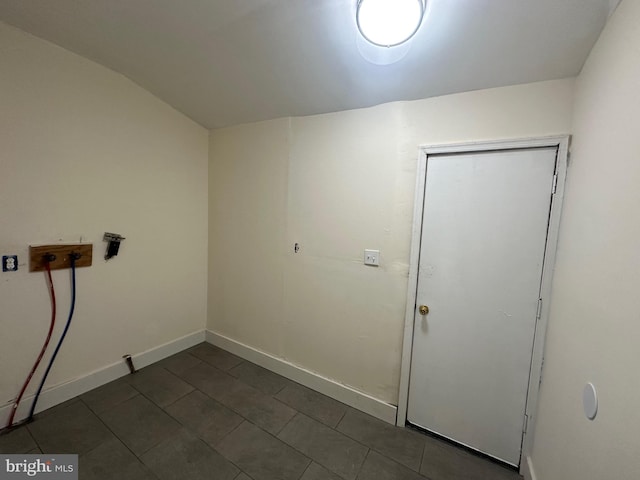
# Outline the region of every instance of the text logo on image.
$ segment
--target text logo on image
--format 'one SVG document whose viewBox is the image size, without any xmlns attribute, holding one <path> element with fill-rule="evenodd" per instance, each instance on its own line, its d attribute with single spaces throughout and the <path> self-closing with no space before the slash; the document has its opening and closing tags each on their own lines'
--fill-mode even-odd
<svg viewBox="0 0 640 480">
<path fill-rule="evenodd" d="M 0 480 L 38 479 L 59 480 L 78 480 L 78 456 L 69 454 L 53 455 L 31 454 L 29 455 L 0 455 Z"/>
</svg>

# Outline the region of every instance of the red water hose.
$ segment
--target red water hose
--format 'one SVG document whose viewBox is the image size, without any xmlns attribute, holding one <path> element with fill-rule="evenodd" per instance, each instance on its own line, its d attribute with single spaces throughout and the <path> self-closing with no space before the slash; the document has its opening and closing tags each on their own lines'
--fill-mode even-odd
<svg viewBox="0 0 640 480">
<path fill-rule="evenodd" d="M 47 348 L 54 329 L 56 316 L 56 303 L 55 292 L 51 274 L 50 264 L 47 260 L 44 263 L 46 270 L 46 275 L 48 282 L 48 287 L 50 292 L 52 313 L 50 327 L 46 339 L 38 357 L 30 372 L 15 401 L 14 402 L 6 428 L 9 428 L 13 426 L 14 418 L 20 402 L 30 382 L 42 359 Z"/>
</svg>

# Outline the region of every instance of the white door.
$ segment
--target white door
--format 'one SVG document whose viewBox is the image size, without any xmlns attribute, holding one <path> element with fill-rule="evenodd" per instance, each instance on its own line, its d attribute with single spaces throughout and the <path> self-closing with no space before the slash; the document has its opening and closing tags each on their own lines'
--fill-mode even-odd
<svg viewBox="0 0 640 480">
<path fill-rule="evenodd" d="M 428 156 L 416 303 L 428 306 L 429 312 L 423 316 L 416 307 L 407 416 L 409 422 L 513 465 L 519 466 L 528 386 L 557 151 L 556 147 Z"/>
</svg>

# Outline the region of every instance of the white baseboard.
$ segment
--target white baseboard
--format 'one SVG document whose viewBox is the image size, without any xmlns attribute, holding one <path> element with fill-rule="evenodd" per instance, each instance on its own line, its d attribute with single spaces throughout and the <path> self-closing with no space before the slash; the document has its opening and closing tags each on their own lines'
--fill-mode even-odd
<svg viewBox="0 0 640 480">
<path fill-rule="evenodd" d="M 367 394 L 289 362 L 209 330 L 206 330 L 206 342 L 224 349 L 238 356 L 292 380 L 359 410 L 392 424 L 396 422 L 397 407 L 386 403 Z"/>
<path fill-rule="evenodd" d="M 537 480 L 533 466 L 531 457 L 527 455 L 522 463 L 521 473 L 525 480 Z"/>
<path fill-rule="evenodd" d="M 126 375 L 130 372 L 124 361 L 119 361 L 80 377 L 42 390 L 35 413 L 43 411 Z M 205 331 L 203 330 L 182 337 L 146 351 L 131 355 L 136 368 L 142 368 L 205 341 Z M 17 423 L 27 418 L 34 395 L 24 396 L 13 420 Z M 9 418 L 12 404 L 0 407 L 0 424 L 3 428 Z M 33 379 L 38 382 L 38 377 Z"/>
</svg>

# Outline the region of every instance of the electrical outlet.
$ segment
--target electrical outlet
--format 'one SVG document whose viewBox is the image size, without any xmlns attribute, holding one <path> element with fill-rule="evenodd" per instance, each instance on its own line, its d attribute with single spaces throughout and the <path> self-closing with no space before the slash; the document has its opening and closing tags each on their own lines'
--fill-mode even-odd
<svg viewBox="0 0 640 480">
<path fill-rule="evenodd" d="M 364 264 L 366 265 L 375 266 L 379 266 L 379 262 L 380 252 L 379 250 L 373 250 L 365 249 L 364 258 Z"/>
<path fill-rule="evenodd" d="M 18 259 L 17 255 L 11 255 L 7 256 L 3 256 L 2 259 L 2 271 L 4 272 L 8 272 L 17 271 L 18 269 Z"/>
</svg>

